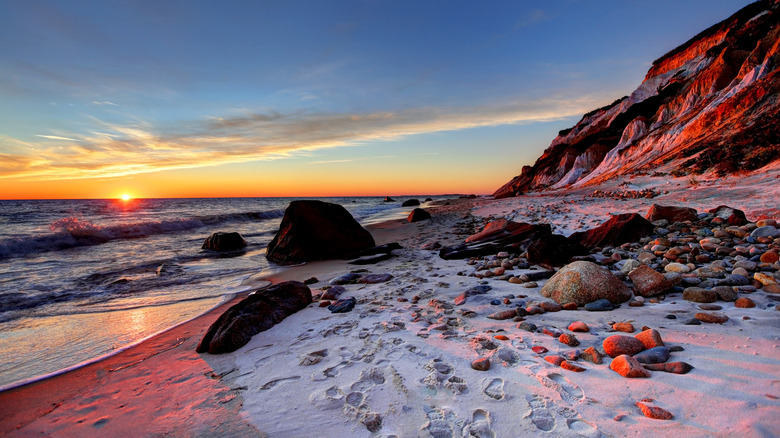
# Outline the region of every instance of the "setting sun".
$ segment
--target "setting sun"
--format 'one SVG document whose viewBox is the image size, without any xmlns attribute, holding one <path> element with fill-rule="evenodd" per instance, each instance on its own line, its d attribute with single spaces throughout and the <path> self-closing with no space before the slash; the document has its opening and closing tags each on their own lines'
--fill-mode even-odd
<svg viewBox="0 0 780 438">
<path fill-rule="evenodd" d="M 128 194 L 124 194 L 120 197 L 122 201 L 127 201 L 133 198 L 132 197 L 132 196 Z"/>
</svg>

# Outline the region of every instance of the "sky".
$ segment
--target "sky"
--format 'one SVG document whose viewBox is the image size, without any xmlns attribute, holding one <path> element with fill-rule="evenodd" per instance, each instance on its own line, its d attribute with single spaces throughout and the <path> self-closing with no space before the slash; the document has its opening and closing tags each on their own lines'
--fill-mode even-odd
<svg viewBox="0 0 780 438">
<path fill-rule="evenodd" d="M 751 2 L 729 0 L 651 1 L 498 1 L 424 0 L 286 1 L 0 0 L 0 199 L 114 198 L 126 194 L 136 197 L 371 196 L 410 194 L 491 193 L 540 156 L 559 131 L 575 124 L 583 114 L 631 93 L 642 81 L 653 60 Z"/>
</svg>

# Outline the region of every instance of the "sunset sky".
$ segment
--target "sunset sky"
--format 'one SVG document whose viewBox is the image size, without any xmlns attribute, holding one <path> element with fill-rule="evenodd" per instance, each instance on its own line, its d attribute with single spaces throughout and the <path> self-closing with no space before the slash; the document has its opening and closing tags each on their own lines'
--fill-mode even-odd
<svg viewBox="0 0 780 438">
<path fill-rule="evenodd" d="M 653 60 L 751 2 L 730 0 L 672 1 L 282 1 L 0 1 L 0 199 L 79 198 L 117 197 L 125 193 L 138 197 L 302 196 L 490 193 L 534 162 L 560 130 L 572 126 L 584 113 L 630 93 L 639 85 Z"/>
</svg>

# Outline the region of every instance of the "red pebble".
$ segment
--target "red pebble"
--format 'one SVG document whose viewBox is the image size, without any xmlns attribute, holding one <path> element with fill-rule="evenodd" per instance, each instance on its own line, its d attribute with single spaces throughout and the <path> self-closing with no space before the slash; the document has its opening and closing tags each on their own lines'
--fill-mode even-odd
<svg viewBox="0 0 780 438">
<path fill-rule="evenodd" d="M 543 354 L 549 351 L 548 349 L 542 346 L 535 346 L 531 348 L 533 349 L 531 350 L 538 354 Z"/>
</svg>

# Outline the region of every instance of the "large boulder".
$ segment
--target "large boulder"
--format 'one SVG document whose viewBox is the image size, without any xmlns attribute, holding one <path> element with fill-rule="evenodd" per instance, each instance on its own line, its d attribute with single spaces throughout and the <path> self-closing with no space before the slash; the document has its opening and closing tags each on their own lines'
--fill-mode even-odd
<svg viewBox="0 0 780 438">
<path fill-rule="evenodd" d="M 687 207 L 665 206 L 654 204 L 649 210 L 646 216 L 649 222 L 665 219 L 670 223 L 687 221 L 691 221 L 693 222 L 698 221 L 698 214 L 695 209 Z"/>
<path fill-rule="evenodd" d="M 461 259 L 476 256 L 482 256 L 503 251 L 521 253 L 525 251 L 531 243 L 552 234 L 550 224 L 536 224 L 518 223 L 501 219 L 490 223 L 480 232 L 467 238 L 465 243 L 442 248 L 439 255 L 444 259 Z"/>
<path fill-rule="evenodd" d="M 416 208 L 408 215 L 407 220 L 409 222 L 415 222 L 429 219 L 431 218 L 431 214 L 425 210 L 420 208 Z"/>
<path fill-rule="evenodd" d="M 591 249 L 597 247 L 614 246 L 618 246 L 624 243 L 637 241 L 641 238 L 650 235 L 654 229 L 653 225 L 646 219 L 635 213 L 627 213 L 613 216 L 609 220 L 598 227 L 590 230 L 574 233 L 568 238 L 572 241 L 580 244 L 587 248 Z"/>
<path fill-rule="evenodd" d="M 542 296 L 553 299 L 560 304 L 575 302 L 579 307 L 600 299 L 606 299 L 615 304 L 627 301 L 631 298 L 631 292 L 626 285 L 610 272 L 594 263 L 586 261 L 576 261 L 562 268 L 546 282 L 540 292 Z"/>
<path fill-rule="evenodd" d="M 202 245 L 202 249 L 206 249 L 220 252 L 240 250 L 247 246 L 247 243 L 239 233 L 235 232 L 216 232 L 207 238 Z"/>
<path fill-rule="evenodd" d="M 407 200 L 402 203 L 402 207 L 414 206 L 418 206 L 420 205 L 420 201 L 417 199 L 410 199 L 408 200 Z"/>
<path fill-rule="evenodd" d="M 574 256 L 586 255 L 589 252 L 581 245 L 571 241 L 561 235 L 553 234 L 542 237 L 530 244 L 527 249 L 527 259 L 531 263 L 546 267 L 562 266 L 570 262 Z"/>
<path fill-rule="evenodd" d="M 292 201 L 286 210 L 278 232 L 268 246 L 266 257 L 273 262 L 280 264 L 294 264 L 309 261 L 351 257 L 361 251 L 375 246 L 375 242 L 370 233 L 366 230 L 341 205 L 312 200 Z"/>
<path fill-rule="evenodd" d="M 276 284 L 258 291 L 231 307 L 224 313 L 211 325 L 196 349 L 198 353 L 207 352 L 213 354 L 232 352 L 247 344 L 254 335 L 270 328 L 281 321 L 286 317 L 304 308 L 312 302 L 311 290 L 304 283 L 291 281 Z"/>
</svg>

